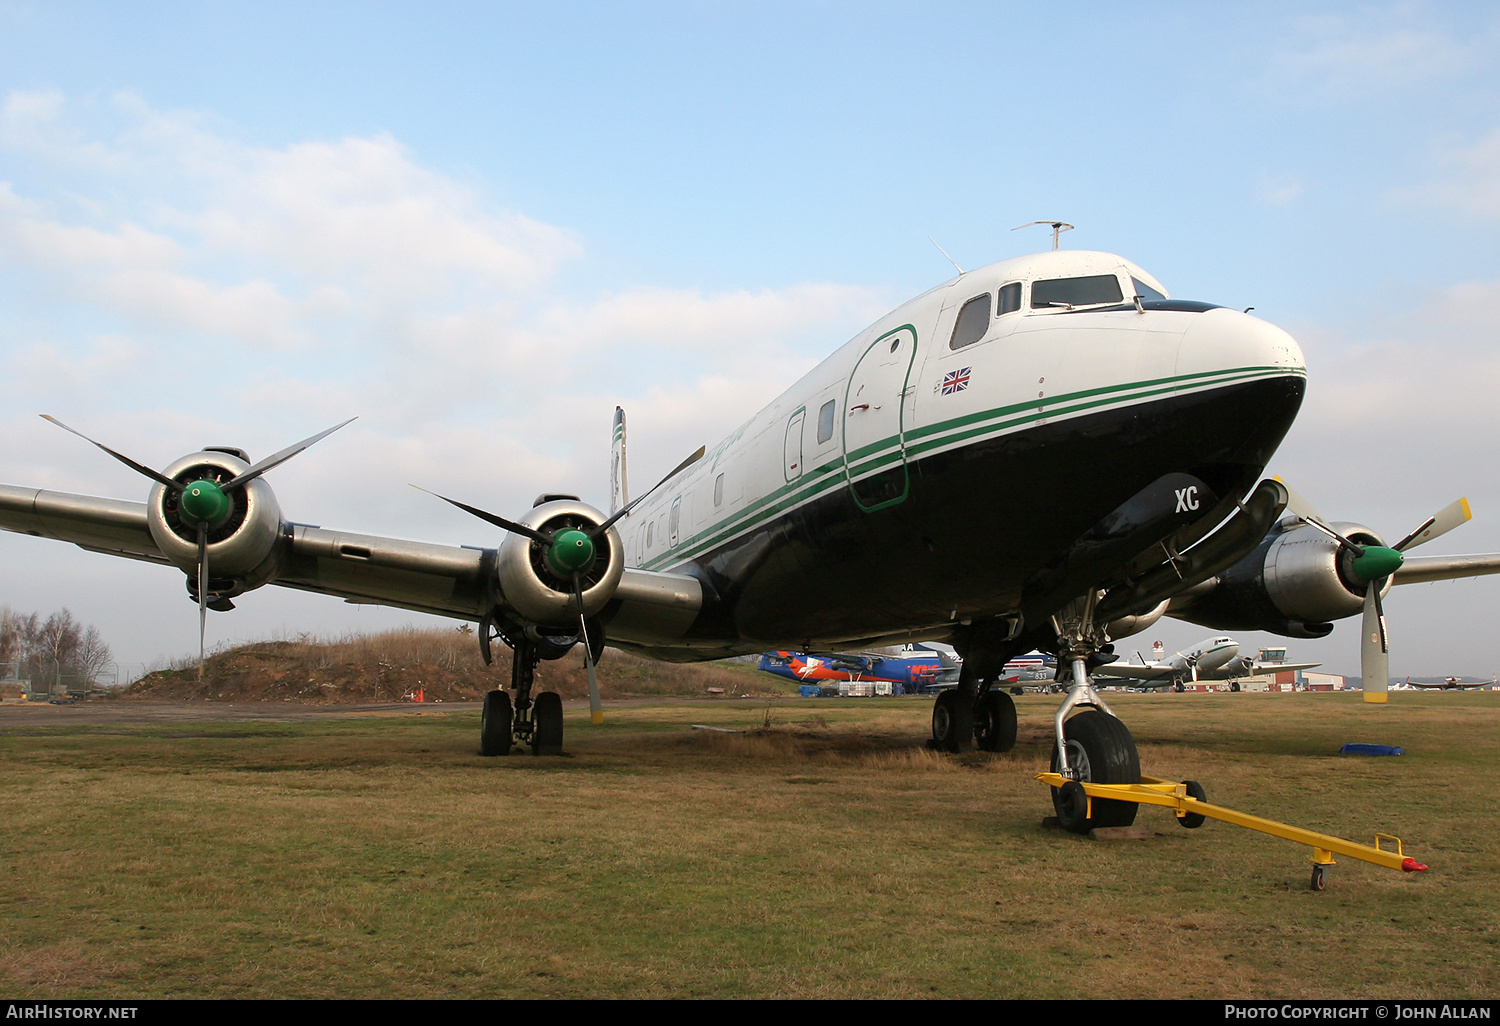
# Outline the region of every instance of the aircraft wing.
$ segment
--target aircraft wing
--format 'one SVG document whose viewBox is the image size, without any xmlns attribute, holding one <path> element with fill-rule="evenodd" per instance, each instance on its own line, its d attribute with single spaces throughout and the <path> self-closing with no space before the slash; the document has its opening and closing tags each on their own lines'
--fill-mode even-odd
<svg viewBox="0 0 1500 1026">
<path fill-rule="evenodd" d="M 377 604 L 475 621 L 493 606 L 498 596 L 494 566 L 495 550 L 372 536 L 286 523 L 273 584 L 338 597 L 353 603 Z M 88 550 L 170 565 L 149 532 L 146 503 L 0 485 L 0 529 L 70 542 Z M 627 568 L 603 616 L 610 638 L 640 644 L 662 643 L 679 637 L 694 620 L 703 600 L 699 581 L 684 575 Z"/>
<path fill-rule="evenodd" d="M 1093 671 L 1095 675 L 1146 680 L 1162 680 L 1169 679 L 1176 674 L 1190 675 L 1190 671 L 1182 671 L 1168 665 L 1115 662 L 1098 667 Z"/>
<path fill-rule="evenodd" d="M 1500 573 L 1500 554 L 1475 554 L 1470 555 L 1416 557 L 1407 556 L 1401 567 L 1395 572 L 1394 583 L 1400 585 Z"/>
<path fill-rule="evenodd" d="M 169 562 L 156 546 L 147 526 L 145 503 L 75 495 L 38 489 L 0 485 L 0 529 L 71 542 L 86 549 L 164 564 Z"/>
<path fill-rule="evenodd" d="M 1315 668 L 1322 663 L 1304 664 L 1280 663 L 1257 663 L 1254 668 L 1254 676 L 1270 674 L 1287 671 L 1297 671 Z"/>
</svg>

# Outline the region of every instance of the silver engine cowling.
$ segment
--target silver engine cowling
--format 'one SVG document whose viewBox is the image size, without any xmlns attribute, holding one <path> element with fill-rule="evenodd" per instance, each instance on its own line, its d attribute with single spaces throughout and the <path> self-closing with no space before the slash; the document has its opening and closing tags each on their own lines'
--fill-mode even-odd
<svg viewBox="0 0 1500 1026">
<path fill-rule="evenodd" d="M 215 594 L 237 593 L 265 582 L 274 567 L 274 550 L 283 530 L 281 513 L 273 491 L 261 476 L 226 493 L 233 506 L 227 521 L 208 531 L 207 563 Z M 148 527 L 157 546 L 172 563 L 194 578 L 197 565 L 197 527 L 183 521 L 177 512 L 180 495 L 159 484 L 154 486 L 147 501 Z M 223 483 L 250 468 L 248 461 L 226 452 L 206 450 L 180 458 L 165 469 L 164 476 L 186 483 L 207 478 Z"/>
<path fill-rule="evenodd" d="M 533 624 L 562 627 L 577 634 L 578 612 L 571 578 L 559 575 L 548 562 L 544 545 L 522 535 L 507 533 L 498 550 L 496 572 L 498 587 L 504 599 L 524 619 Z M 592 566 L 581 575 L 584 612 L 588 618 L 597 615 L 612 598 L 622 578 L 624 566 L 624 547 L 614 526 L 594 540 L 597 556 Z M 588 531 L 608 519 L 600 511 L 575 499 L 557 499 L 534 506 L 519 522 L 544 532 L 575 528 Z"/>
<path fill-rule="evenodd" d="M 1366 586 L 1351 570 L 1352 556 L 1333 539 L 1315 528 L 1303 525 L 1285 531 L 1273 540 L 1264 557 L 1263 574 L 1265 591 L 1272 604 L 1291 621 L 1329 622 L 1362 612 Z M 1354 523 L 1336 523 L 1329 525 L 1356 544 L 1384 545 L 1383 539 L 1369 528 Z M 1387 577 L 1381 593 L 1383 597 L 1389 590 L 1394 579 Z"/>
</svg>

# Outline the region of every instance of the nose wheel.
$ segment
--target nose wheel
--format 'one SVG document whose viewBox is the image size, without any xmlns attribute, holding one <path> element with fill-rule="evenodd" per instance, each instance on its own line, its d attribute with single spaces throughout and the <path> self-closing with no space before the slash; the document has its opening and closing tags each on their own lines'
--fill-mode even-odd
<svg viewBox="0 0 1500 1026">
<path fill-rule="evenodd" d="M 1073 778 L 1061 787 L 1052 789 L 1053 804 L 1060 825 L 1071 832 L 1083 834 L 1097 827 L 1119 827 L 1134 824 L 1137 803 L 1107 799 L 1089 799 L 1078 782 L 1136 784 L 1141 780 L 1137 748 L 1127 727 L 1117 718 L 1100 710 L 1088 709 L 1068 719 L 1064 727 L 1066 751 L 1066 770 L 1057 747 L 1053 748 L 1052 771 Z"/>
</svg>

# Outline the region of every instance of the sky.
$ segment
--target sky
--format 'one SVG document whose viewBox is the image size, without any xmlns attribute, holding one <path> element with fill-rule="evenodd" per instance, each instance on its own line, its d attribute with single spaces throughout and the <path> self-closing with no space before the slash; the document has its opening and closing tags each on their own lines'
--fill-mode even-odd
<svg viewBox="0 0 1500 1026">
<path fill-rule="evenodd" d="M 609 422 L 616 404 L 629 413 L 632 482 L 654 481 L 700 444 L 712 445 L 872 320 L 953 274 L 929 237 L 967 268 L 1047 247 L 1044 229 L 1010 230 L 1038 218 L 1072 222 L 1063 245 L 1119 253 L 1146 268 L 1176 296 L 1254 310 L 1301 342 L 1310 372 L 1307 403 L 1272 465 L 1329 519 L 1365 523 L 1392 541 L 1462 494 L 1475 520 L 1417 553 L 1500 552 L 1496 393 L 1500 391 L 1500 11 L 1487 4 L 528 3 L 85 3 L 0 0 L 0 482 L 144 499 L 145 480 L 36 416 L 44 412 L 156 468 L 206 444 L 240 445 L 256 459 L 352 415 L 360 419 L 267 476 L 288 519 L 367 533 L 477 546 L 499 543 L 490 528 L 406 486 L 411 481 L 513 517 L 545 490 L 606 504 Z M 197 619 L 179 573 L 8 533 L 0 537 L 0 605 L 44 613 L 63 606 L 103 631 L 125 669 L 197 652 Z M 1500 663 L 1490 636 L 1500 577 L 1395 588 L 1388 599 L 1394 675 L 1494 674 Z M 266 587 L 209 619 L 209 644 L 444 622 Z M 1321 641 L 1289 641 L 1292 658 L 1358 674 L 1358 617 Z M 1211 632 L 1166 620 L 1119 648 L 1186 647 Z M 1244 631 L 1246 650 L 1279 640 Z"/>
</svg>

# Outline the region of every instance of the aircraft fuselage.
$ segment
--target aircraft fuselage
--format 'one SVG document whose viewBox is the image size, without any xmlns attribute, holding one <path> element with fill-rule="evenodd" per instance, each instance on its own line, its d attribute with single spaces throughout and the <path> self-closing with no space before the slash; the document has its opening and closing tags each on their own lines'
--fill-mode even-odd
<svg viewBox="0 0 1500 1026">
<path fill-rule="evenodd" d="M 966 623 L 1024 613 L 1033 622 L 1141 555 L 1107 530 L 1147 486 L 1168 479 L 1167 503 L 1181 524 L 1217 515 L 1254 485 L 1299 408 L 1306 380 L 1300 348 L 1284 331 L 1239 311 L 1168 299 L 1153 278 L 1124 259 L 1104 253 L 1066 251 L 1037 254 L 970 271 L 894 310 L 862 331 L 620 524 L 628 565 L 691 574 L 704 584 L 705 605 L 675 658 L 701 658 L 791 644 L 803 649 L 950 637 Z M 665 647 L 639 646 L 672 659 Z"/>
</svg>

